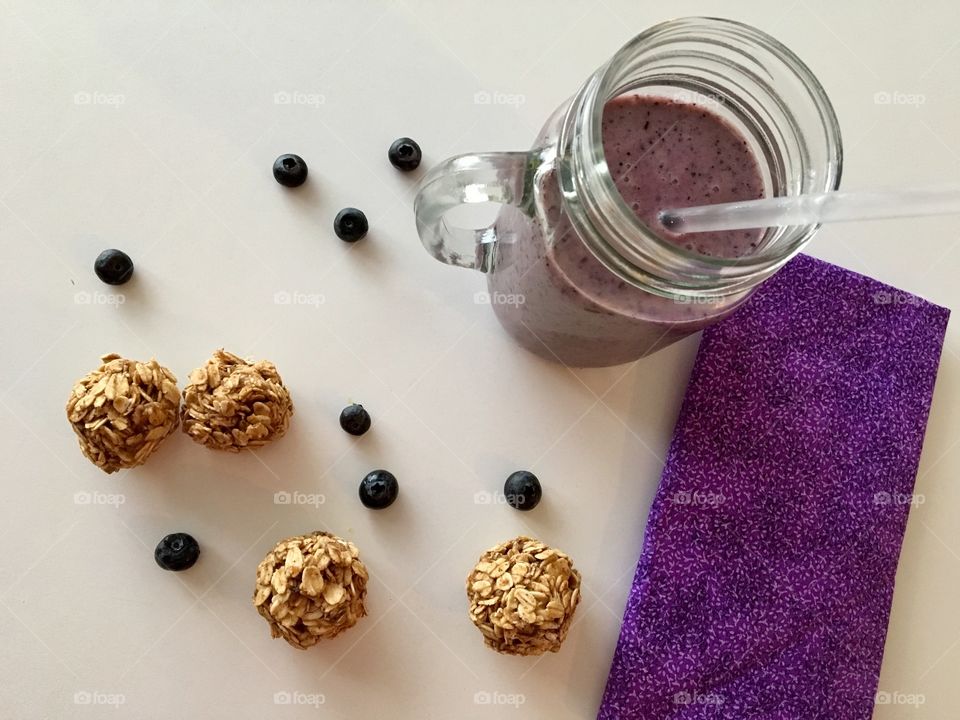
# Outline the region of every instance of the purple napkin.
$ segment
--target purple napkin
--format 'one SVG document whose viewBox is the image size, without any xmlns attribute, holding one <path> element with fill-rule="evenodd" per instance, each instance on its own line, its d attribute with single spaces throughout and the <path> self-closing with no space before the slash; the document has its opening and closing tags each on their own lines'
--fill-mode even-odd
<svg viewBox="0 0 960 720">
<path fill-rule="evenodd" d="M 874 703 L 897 565 L 949 311 L 865 277 L 806 256 L 799 256 L 766 283 L 743 309 L 705 332 L 646 529 L 646 535 L 599 715 L 600 720 L 703 718 L 758 719 L 869 719 Z"/>
</svg>

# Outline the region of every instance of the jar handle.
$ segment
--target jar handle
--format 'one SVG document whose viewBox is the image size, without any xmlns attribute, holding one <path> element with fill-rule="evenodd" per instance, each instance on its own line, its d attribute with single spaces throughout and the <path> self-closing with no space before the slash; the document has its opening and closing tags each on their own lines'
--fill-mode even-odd
<svg viewBox="0 0 960 720">
<path fill-rule="evenodd" d="M 521 207 L 524 203 L 527 170 L 531 167 L 530 154 L 525 152 L 508 152 L 463 155 L 450 158 L 433 168 L 421 181 L 414 205 L 418 232 L 425 248 L 437 259 L 447 264 L 488 272 L 492 269 L 496 244 L 506 239 L 498 235 L 495 223 L 479 228 L 460 227 L 444 218 L 448 211 L 462 204 L 491 203 Z"/>
</svg>

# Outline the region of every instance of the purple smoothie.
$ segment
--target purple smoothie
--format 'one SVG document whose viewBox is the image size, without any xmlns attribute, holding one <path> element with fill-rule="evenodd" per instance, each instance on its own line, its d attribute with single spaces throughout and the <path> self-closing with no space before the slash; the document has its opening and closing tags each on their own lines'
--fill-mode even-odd
<svg viewBox="0 0 960 720">
<path fill-rule="evenodd" d="M 741 296 L 712 302 L 683 302 L 651 294 L 620 279 L 598 261 L 574 231 L 563 209 L 554 169 L 538 174 L 535 189 L 539 213 L 533 218 L 506 211 L 497 222 L 497 233 L 512 240 L 500 243 L 495 266 L 487 278 L 493 306 L 501 323 L 522 345 L 543 356 L 573 366 L 608 366 L 636 359 L 698 330 L 732 311 L 745 299 Z M 764 197 L 764 185 L 760 167 L 745 138 L 722 117 L 701 106 L 651 96 L 624 95 L 608 102 L 604 107 L 602 140 L 607 166 L 621 195 L 637 216 L 663 238 L 701 254 L 718 257 L 737 257 L 753 252 L 760 238 L 759 231 L 732 231 L 678 235 L 663 229 L 656 217 L 663 208 L 737 201 Z"/>
</svg>

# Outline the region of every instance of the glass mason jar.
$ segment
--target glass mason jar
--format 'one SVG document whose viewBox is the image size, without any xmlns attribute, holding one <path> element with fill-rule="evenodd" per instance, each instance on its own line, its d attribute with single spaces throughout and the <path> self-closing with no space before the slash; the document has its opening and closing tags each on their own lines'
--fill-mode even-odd
<svg viewBox="0 0 960 720">
<path fill-rule="evenodd" d="M 618 190 L 606 161 L 602 139 L 603 110 L 608 100 L 630 93 L 701 105 L 739 132 L 756 158 L 765 197 L 837 190 L 840 181 L 842 158 L 840 131 L 831 103 L 814 75 L 791 51 L 769 35 L 739 22 L 712 18 L 684 18 L 661 23 L 639 34 L 589 77 L 576 94 L 551 115 L 529 152 L 471 154 L 450 158 L 432 169 L 422 180 L 414 205 L 418 230 L 424 246 L 437 260 L 487 273 L 491 304 L 503 327 L 524 347 L 550 360 L 577 367 L 615 365 L 643 357 L 730 314 L 762 283 L 804 247 L 819 225 L 774 227 L 757 230 L 755 248 L 735 258 L 704 255 L 660 236 L 640 219 Z M 494 222 L 477 228 L 454 222 L 454 207 L 478 203 L 495 203 L 501 206 Z"/>
</svg>

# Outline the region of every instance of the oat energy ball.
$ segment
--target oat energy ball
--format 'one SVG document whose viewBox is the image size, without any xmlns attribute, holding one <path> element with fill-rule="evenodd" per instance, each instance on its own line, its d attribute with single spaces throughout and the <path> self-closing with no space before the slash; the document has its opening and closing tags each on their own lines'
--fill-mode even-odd
<svg viewBox="0 0 960 720">
<path fill-rule="evenodd" d="M 331 638 L 348 629 L 366 614 L 364 604 L 368 574 L 355 545 L 327 532 L 316 531 L 311 534 L 289 538 L 278 543 L 258 566 L 254 604 L 261 615 L 269 622 L 273 638 L 281 637 L 297 649 L 305 649 L 326 638 Z"/>
<path fill-rule="evenodd" d="M 557 652 L 566 636 L 580 597 L 580 576 L 567 555 L 532 538 L 521 536 L 485 551 L 467 579 L 466 587 L 472 621 L 483 633 L 486 644 L 499 652 L 516 655 L 540 655 L 546 651 Z"/>
<path fill-rule="evenodd" d="M 140 465 L 155 451 L 161 441 L 175 429 L 179 421 L 180 394 L 173 374 L 154 359 L 146 363 L 123 358 L 117 354 L 102 355 L 100 367 L 77 382 L 67 402 L 66 413 L 85 456 L 107 473 Z"/>
<path fill-rule="evenodd" d="M 290 395 L 273 364 L 267 361 L 250 362 L 220 348 L 205 365 L 193 371 L 183 392 L 184 403 L 182 409 L 183 431 L 196 441 L 210 448 L 236 452 L 245 447 L 259 447 L 285 434 L 294 410 Z"/>
</svg>

